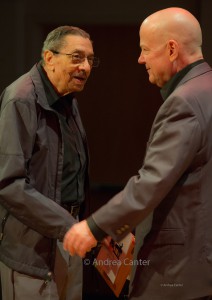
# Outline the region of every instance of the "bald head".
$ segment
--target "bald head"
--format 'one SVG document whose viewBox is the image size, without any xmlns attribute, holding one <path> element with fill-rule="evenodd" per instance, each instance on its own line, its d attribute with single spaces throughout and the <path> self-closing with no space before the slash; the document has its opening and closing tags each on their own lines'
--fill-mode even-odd
<svg viewBox="0 0 212 300">
<path fill-rule="evenodd" d="M 141 26 L 141 30 L 148 27 L 149 32 L 155 37 L 153 38 L 163 43 L 167 42 L 169 40 L 175 40 L 179 45 L 182 50 L 189 55 L 201 54 L 202 38 L 202 34 L 199 22 L 197 20 L 190 12 L 184 9 L 176 7 L 171 7 L 166 9 L 161 10 L 154 13 L 145 19 Z"/>
<path fill-rule="evenodd" d="M 203 58 L 201 47 L 202 45 L 202 35 L 200 25 L 196 18 L 188 11 L 177 7 L 173 7 L 165 9 L 156 12 L 146 18 L 141 25 L 140 30 L 140 41 L 141 53 L 138 60 L 139 64 L 145 64 L 149 77 L 150 82 L 161 87 L 173 77 L 178 72 L 188 65 L 198 60 Z"/>
</svg>

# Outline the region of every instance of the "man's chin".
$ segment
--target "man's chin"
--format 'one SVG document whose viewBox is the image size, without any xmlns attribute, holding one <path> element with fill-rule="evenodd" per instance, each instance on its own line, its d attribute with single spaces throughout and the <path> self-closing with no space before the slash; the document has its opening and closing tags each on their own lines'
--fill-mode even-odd
<svg viewBox="0 0 212 300">
<path fill-rule="evenodd" d="M 72 88 L 72 92 L 80 92 L 84 89 L 84 85 L 75 85 L 73 89 Z"/>
<path fill-rule="evenodd" d="M 78 87 L 76 90 L 76 92 L 81 92 L 84 88 L 84 86 L 80 86 L 82 87 Z"/>
<path fill-rule="evenodd" d="M 149 77 L 149 82 L 154 85 L 158 85 L 156 86 L 160 87 L 158 82 L 153 78 L 150 76 Z"/>
<path fill-rule="evenodd" d="M 150 75 L 149 78 L 149 82 L 152 84 L 156 84 L 155 79 L 154 81 L 154 77 L 153 79 Z"/>
</svg>

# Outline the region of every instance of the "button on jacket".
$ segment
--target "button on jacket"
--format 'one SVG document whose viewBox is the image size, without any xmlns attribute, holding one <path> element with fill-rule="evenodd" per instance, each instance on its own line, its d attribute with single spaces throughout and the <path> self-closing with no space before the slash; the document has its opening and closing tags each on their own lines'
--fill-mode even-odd
<svg viewBox="0 0 212 300">
<path fill-rule="evenodd" d="M 1 221 L 0 260 L 14 270 L 33 276 L 44 278 L 53 268 L 56 240 L 62 241 L 65 233 L 76 220 L 64 209 L 60 206 L 61 200 L 61 184 L 63 165 L 63 147 L 60 123 L 57 115 L 50 107 L 46 98 L 41 78 L 36 65 L 29 71 L 5 89 L 1 96 L 0 127 L 0 217 Z M 75 112 L 77 125 L 83 136 L 85 135 L 79 114 L 76 99 L 73 99 L 73 108 Z M 84 137 L 84 145 L 87 153 L 87 145 Z M 88 178 L 86 170 L 86 183 Z"/>
</svg>

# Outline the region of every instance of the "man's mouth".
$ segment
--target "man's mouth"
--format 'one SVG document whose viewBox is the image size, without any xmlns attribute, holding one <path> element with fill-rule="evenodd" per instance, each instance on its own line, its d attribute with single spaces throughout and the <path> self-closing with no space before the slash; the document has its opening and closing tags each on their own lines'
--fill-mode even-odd
<svg viewBox="0 0 212 300">
<path fill-rule="evenodd" d="M 81 82 L 85 82 L 87 78 L 85 77 L 87 76 L 74 76 L 75 79 Z"/>
</svg>

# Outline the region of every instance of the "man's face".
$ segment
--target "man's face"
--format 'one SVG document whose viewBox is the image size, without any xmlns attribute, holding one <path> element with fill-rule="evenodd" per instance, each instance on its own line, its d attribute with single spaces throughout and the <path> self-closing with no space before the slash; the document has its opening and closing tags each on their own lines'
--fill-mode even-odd
<svg viewBox="0 0 212 300">
<path fill-rule="evenodd" d="M 47 67 L 47 74 L 58 94 L 63 95 L 74 92 L 78 92 L 83 90 L 85 84 L 90 74 L 92 66 L 89 62 L 92 61 L 93 56 L 94 56 L 92 43 L 89 39 L 79 36 L 69 35 L 65 37 L 66 45 L 57 52 L 53 52 L 48 50 L 48 63 L 45 63 L 51 67 Z M 78 58 L 83 57 L 85 58 L 82 62 Z"/>
<path fill-rule="evenodd" d="M 145 64 L 146 69 L 149 75 L 149 80 L 152 84 L 156 84 L 158 87 L 162 87 L 173 75 L 172 65 L 169 59 L 169 51 L 167 47 L 167 43 L 162 41 L 159 37 L 153 34 L 146 28 L 141 26 L 140 33 L 140 41 L 141 53 L 137 63 L 141 64 Z"/>
</svg>

